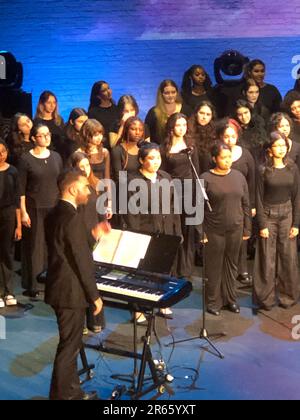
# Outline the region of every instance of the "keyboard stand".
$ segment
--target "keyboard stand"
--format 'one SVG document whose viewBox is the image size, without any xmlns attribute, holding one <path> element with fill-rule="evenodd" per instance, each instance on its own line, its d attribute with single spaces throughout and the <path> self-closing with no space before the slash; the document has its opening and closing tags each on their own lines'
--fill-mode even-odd
<svg viewBox="0 0 300 420">
<path fill-rule="evenodd" d="M 130 352 L 117 348 L 106 347 L 104 344 L 96 345 L 85 344 L 85 347 L 109 354 L 132 358 L 135 360 L 135 366 L 133 375 L 113 375 L 112 378 L 128 381 L 132 382 L 131 399 L 134 400 L 140 399 L 141 397 L 154 390 L 157 389 L 159 393 L 163 394 L 165 389 L 164 385 L 166 381 L 165 376 L 158 371 L 155 366 L 151 350 L 151 337 L 155 318 L 154 309 L 151 310 L 148 310 L 146 315 L 148 320 L 146 332 L 142 339 L 143 343 L 143 350 L 141 354 L 137 352 L 137 330 L 136 321 L 134 328 L 134 352 Z M 147 365 L 149 367 L 151 375 L 149 378 L 145 378 L 145 373 Z M 144 389 L 144 382 L 152 379 L 153 384 Z M 137 361 L 141 360 L 139 372 L 137 368 Z M 133 310 L 139 313 L 138 307 Z M 137 378 L 137 385 L 136 382 L 136 376 Z"/>
<path fill-rule="evenodd" d="M 78 375 L 79 377 L 82 375 L 86 374 L 86 378 L 85 379 L 80 381 L 82 383 L 81 384 L 87 381 L 92 379 L 94 375 L 93 369 L 95 368 L 95 365 L 91 364 L 91 366 L 88 362 L 84 347 L 83 345 L 80 351 L 80 356 L 82 364 L 82 369 L 78 371 Z"/>
</svg>

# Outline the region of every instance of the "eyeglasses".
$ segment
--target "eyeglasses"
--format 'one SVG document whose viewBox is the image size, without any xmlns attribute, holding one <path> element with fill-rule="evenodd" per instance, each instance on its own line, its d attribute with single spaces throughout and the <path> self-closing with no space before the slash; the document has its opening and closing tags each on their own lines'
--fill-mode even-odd
<svg viewBox="0 0 300 420">
<path fill-rule="evenodd" d="M 273 145 L 272 148 L 282 148 L 287 149 L 287 145 Z"/>
<path fill-rule="evenodd" d="M 51 133 L 46 133 L 48 134 L 44 134 L 36 135 L 36 138 L 51 138 Z"/>
</svg>

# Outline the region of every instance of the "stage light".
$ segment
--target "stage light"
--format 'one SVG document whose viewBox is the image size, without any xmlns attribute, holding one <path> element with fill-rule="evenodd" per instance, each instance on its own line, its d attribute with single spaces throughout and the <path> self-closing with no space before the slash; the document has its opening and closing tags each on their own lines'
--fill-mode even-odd
<svg viewBox="0 0 300 420">
<path fill-rule="evenodd" d="M 242 74 L 245 64 L 249 63 L 249 58 L 244 56 L 236 50 L 228 50 L 223 52 L 221 56 L 215 59 L 214 66 L 214 72 L 216 80 L 218 84 L 222 84 L 227 81 L 222 77 L 221 71 L 228 76 L 238 76 Z"/>
<path fill-rule="evenodd" d="M 22 85 L 23 81 L 23 67 L 21 63 L 17 61 L 15 57 L 10 52 L 4 51 L 0 51 L 0 88 L 8 89 L 20 89 Z"/>
</svg>

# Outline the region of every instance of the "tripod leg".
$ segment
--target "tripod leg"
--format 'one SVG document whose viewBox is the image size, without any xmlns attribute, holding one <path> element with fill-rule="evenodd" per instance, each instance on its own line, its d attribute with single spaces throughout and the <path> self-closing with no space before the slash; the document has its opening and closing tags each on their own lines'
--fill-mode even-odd
<svg viewBox="0 0 300 420">
<path fill-rule="evenodd" d="M 203 335 L 200 335 L 200 338 L 206 341 L 213 349 L 216 353 L 216 354 L 220 359 L 224 359 L 225 357 L 216 347 L 208 337 Z"/>
<path fill-rule="evenodd" d="M 144 338 L 144 343 L 142 357 L 139 375 L 138 379 L 137 394 L 141 392 L 143 385 L 146 366 L 148 353 L 148 349 L 150 345 L 151 335 L 153 323 L 154 315 L 152 310 L 152 313 L 150 314 L 147 329 L 146 334 Z"/>
</svg>

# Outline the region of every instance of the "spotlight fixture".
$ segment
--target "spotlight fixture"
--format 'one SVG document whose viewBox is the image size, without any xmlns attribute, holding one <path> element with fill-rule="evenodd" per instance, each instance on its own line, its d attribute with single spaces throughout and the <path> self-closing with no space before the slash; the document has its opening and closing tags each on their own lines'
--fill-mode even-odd
<svg viewBox="0 0 300 420">
<path fill-rule="evenodd" d="M 215 59 L 214 64 L 214 71 L 216 82 L 219 84 L 223 84 L 226 80 L 225 81 L 221 72 L 228 76 L 238 76 L 242 74 L 245 65 L 250 61 L 248 57 L 243 56 L 242 54 L 235 50 L 228 50 L 223 52 L 221 56 Z M 238 82 L 242 81 L 240 79 Z"/>
<path fill-rule="evenodd" d="M 17 61 L 15 57 L 10 52 L 4 51 L 0 51 L 0 88 L 19 89 L 21 88 L 23 81 L 23 67 L 21 63 Z"/>
</svg>

